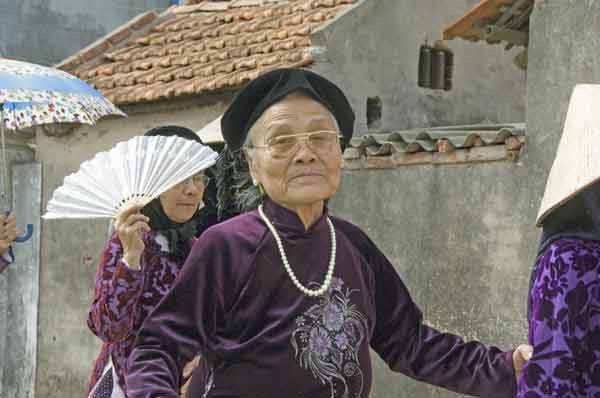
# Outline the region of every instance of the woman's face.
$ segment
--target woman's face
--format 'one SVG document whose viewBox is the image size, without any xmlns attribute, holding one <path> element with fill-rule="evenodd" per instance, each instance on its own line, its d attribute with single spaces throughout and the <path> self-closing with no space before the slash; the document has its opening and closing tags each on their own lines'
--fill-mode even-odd
<svg viewBox="0 0 600 398">
<path fill-rule="evenodd" d="M 299 94 L 291 94 L 268 108 L 251 129 L 252 147 L 246 151 L 252 177 L 256 183 L 260 183 L 269 197 L 277 203 L 290 207 L 309 205 L 328 199 L 337 191 L 340 182 L 342 157 L 339 141 L 339 130 L 331 113 L 323 105 L 309 97 Z"/>
<path fill-rule="evenodd" d="M 175 186 L 161 195 L 160 196 L 160 201 L 165 213 L 170 220 L 177 223 L 184 223 L 190 220 L 197 211 L 201 203 L 207 181 L 207 179 L 204 173 L 200 173 Z"/>
</svg>

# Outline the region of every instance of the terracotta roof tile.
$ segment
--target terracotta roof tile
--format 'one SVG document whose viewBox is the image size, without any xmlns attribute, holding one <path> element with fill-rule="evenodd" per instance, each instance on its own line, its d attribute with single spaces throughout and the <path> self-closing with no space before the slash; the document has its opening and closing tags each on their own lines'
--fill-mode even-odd
<svg viewBox="0 0 600 398">
<path fill-rule="evenodd" d="M 158 15 L 153 11 L 149 11 L 138 16 L 133 19 L 125 25 L 135 30 L 139 30 L 145 28 L 148 24 L 152 22 L 156 19 Z"/>
<path fill-rule="evenodd" d="M 138 47 L 132 44 L 110 52 L 104 53 L 104 58 L 109 61 L 127 60 L 131 60 L 131 51 L 133 51 Z M 68 69 L 65 65 L 63 68 Z"/>
<path fill-rule="evenodd" d="M 158 19 L 156 13 L 146 13 L 136 18 L 85 50 L 65 60 L 60 66 L 94 85 L 116 104 L 140 102 L 235 88 L 274 68 L 306 66 L 313 62 L 310 53 L 310 34 L 334 17 L 355 4 L 359 0 L 246 0 L 194 1 L 188 0 L 187 5 L 172 7 Z"/>
<path fill-rule="evenodd" d="M 232 1 L 230 5 L 231 8 L 241 7 L 256 6 L 262 6 L 265 2 L 261 0 L 238 0 L 236 1 Z"/>
<path fill-rule="evenodd" d="M 246 57 L 250 55 L 250 47 L 240 46 L 231 50 L 229 53 L 232 57 L 233 58 L 239 58 Z"/>
<path fill-rule="evenodd" d="M 129 26 L 124 26 L 120 28 L 111 33 L 106 39 L 112 44 L 117 44 L 123 41 L 132 35 L 132 31 Z"/>
<path fill-rule="evenodd" d="M 109 77 L 102 77 L 98 79 L 95 80 L 93 84 L 98 89 L 104 90 L 111 89 L 115 88 L 116 84 L 115 79 L 111 76 Z"/>
<path fill-rule="evenodd" d="M 90 61 L 95 58 L 101 55 L 110 49 L 110 43 L 107 41 L 103 41 L 97 45 L 90 48 L 82 53 L 81 54 L 81 59 L 85 62 Z"/>
</svg>

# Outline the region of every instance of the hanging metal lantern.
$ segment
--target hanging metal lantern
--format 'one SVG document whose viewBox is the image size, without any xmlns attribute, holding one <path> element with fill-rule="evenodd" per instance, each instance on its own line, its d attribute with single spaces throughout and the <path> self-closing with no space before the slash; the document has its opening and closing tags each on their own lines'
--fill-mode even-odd
<svg viewBox="0 0 600 398">
<path fill-rule="evenodd" d="M 438 90 L 450 91 L 452 87 L 454 57 L 453 52 L 440 41 L 436 41 L 433 46 L 429 46 L 426 41 L 420 48 L 419 53 L 418 76 L 418 86 Z"/>
<path fill-rule="evenodd" d="M 427 44 L 427 40 L 425 43 L 420 46 L 419 54 L 418 73 L 418 86 L 425 88 L 431 88 L 431 80 L 432 58 L 432 47 Z"/>
<path fill-rule="evenodd" d="M 444 89 L 445 83 L 445 76 L 446 54 L 443 49 L 434 48 L 432 52 L 432 61 L 431 84 L 431 88 L 437 90 Z"/>
<path fill-rule="evenodd" d="M 445 56 L 445 69 L 444 77 L 445 75 L 444 90 L 449 92 L 452 88 L 454 56 L 453 52 L 449 49 L 446 49 Z"/>
</svg>

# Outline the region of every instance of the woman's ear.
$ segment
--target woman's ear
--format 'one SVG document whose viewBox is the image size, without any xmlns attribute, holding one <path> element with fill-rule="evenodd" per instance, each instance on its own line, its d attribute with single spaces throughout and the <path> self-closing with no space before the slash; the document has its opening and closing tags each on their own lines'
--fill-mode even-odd
<svg viewBox="0 0 600 398">
<path fill-rule="evenodd" d="M 164 193 L 160 195 L 159 196 L 158 198 L 159 202 L 163 208 L 164 210 L 166 197 L 165 193 Z"/>
<path fill-rule="evenodd" d="M 244 149 L 243 153 L 246 161 L 248 163 L 249 171 L 252 181 L 255 186 L 259 184 L 258 178 L 255 167 L 255 161 L 252 155 L 251 150 L 252 149 Z"/>
</svg>

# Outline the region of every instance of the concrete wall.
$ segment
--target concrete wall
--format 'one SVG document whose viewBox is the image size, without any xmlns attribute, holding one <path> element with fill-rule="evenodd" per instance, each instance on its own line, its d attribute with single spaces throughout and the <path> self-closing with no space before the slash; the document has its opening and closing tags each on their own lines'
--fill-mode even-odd
<svg viewBox="0 0 600 398">
<path fill-rule="evenodd" d="M 43 261 L 40 278 L 40 290 L 38 348 L 37 396 L 46 398 L 83 397 L 92 369 L 92 363 L 98 354 L 100 347 L 99 340 L 87 329 L 86 320 L 92 298 L 96 268 L 103 245 L 107 237 L 108 221 L 76 221 L 55 220 L 43 222 L 42 253 Z M 49 137 L 39 131 L 37 136 L 38 150 L 37 158 L 43 165 L 43 208 L 67 174 L 77 171 L 81 162 L 92 157 L 97 152 L 111 148 L 115 143 L 143 133 L 150 128 L 168 124 L 177 124 L 198 130 L 223 112 L 229 97 L 206 98 L 209 103 L 196 101 L 173 102 L 169 105 L 159 104 L 124 109 L 129 115 L 127 119 L 104 120 L 94 127 L 81 127 L 72 134 L 61 138 Z"/>
<path fill-rule="evenodd" d="M 9 165 L 8 204 L 13 203 L 11 208 L 18 215 L 18 229 L 23 229 L 25 222 L 36 222 L 35 236 L 27 242 L 14 245 L 15 263 L 9 266 L 0 276 L 0 397 L 33 397 L 33 383 L 30 383 L 32 374 L 35 374 L 35 336 L 37 315 L 39 239 L 39 201 L 32 200 L 34 191 L 39 194 L 39 175 L 36 181 L 22 180 L 23 163 L 30 163 L 33 159 L 33 151 L 25 146 L 22 140 L 13 138 L 8 133 L 7 160 Z M 11 178 L 14 170 L 18 170 L 15 179 Z M 13 190 L 13 185 L 19 189 Z"/>
<path fill-rule="evenodd" d="M 525 303 L 529 272 L 536 244 L 534 220 L 538 197 L 529 190 L 527 183 L 530 178 L 529 149 L 526 145 L 522 163 L 504 162 L 467 165 L 433 166 L 411 166 L 390 170 L 345 172 L 341 189 L 332 202 L 333 212 L 361 226 L 395 266 L 424 315 L 427 322 L 437 328 L 508 349 L 526 341 Z M 430 397 L 454 397 L 458 395 L 418 383 L 391 372 L 383 362 L 376 358 L 373 397 L 421 398 Z"/>
<path fill-rule="evenodd" d="M 600 3 L 575 0 L 546 0 L 537 3 L 531 19 L 527 84 L 527 143 L 519 163 L 501 163 L 453 166 L 417 166 L 385 171 L 354 171 L 345 173 L 341 189 L 332 204 L 335 213 L 351 220 L 364 228 L 395 265 L 429 322 L 434 326 L 508 349 L 526 341 L 527 326 L 525 320 L 528 277 L 537 247 L 538 231 L 533 227 L 547 176 L 561 133 L 570 94 L 574 84 L 582 82 L 600 83 L 600 65 L 596 61 L 600 40 Z M 378 360 L 373 397 L 430 397 L 443 398 L 457 395 L 420 384 L 393 374 Z M 424 116 L 425 120 L 438 120 L 438 110 L 419 106 L 426 97 L 416 89 L 410 89 L 405 101 L 413 106 L 387 107 L 386 124 L 397 113 L 403 119 L 396 123 L 407 126 Z M 501 103 L 521 92 L 521 86 L 504 79 L 500 68 L 500 78 L 507 86 L 494 91 L 489 87 L 484 106 L 472 104 L 466 107 L 458 96 L 454 104 L 465 116 L 470 109 L 496 111 L 506 119 L 507 106 L 492 107 L 492 99 Z M 465 44 L 473 47 L 474 59 L 487 63 L 493 47 L 486 49 L 473 44 Z M 473 85 L 492 69 L 474 67 L 470 81 Z M 388 17 L 400 21 L 409 18 L 396 14 Z M 377 47 L 381 55 L 393 50 L 385 51 Z"/>
<path fill-rule="evenodd" d="M 554 151 L 560 137 L 569 99 L 574 85 L 578 83 L 591 83 L 600 84 L 600 66 L 597 56 L 600 45 L 600 4 L 594 1 L 560 0 L 537 1 L 531 24 L 532 30 L 530 37 L 528 95 L 527 101 L 528 111 L 528 128 L 539 150 L 538 156 L 533 166 L 537 173 L 550 168 Z"/>
<path fill-rule="evenodd" d="M 137 15 L 151 9 L 166 8 L 169 4 L 169 0 L 19 0 L 0 0 L 0 56 L 49 65 L 57 63 L 81 49 Z"/>
<path fill-rule="evenodd" d="M 459 40 L 449 41 L 448 45 L 454 52 L 454 88 L 450 92 L 428 90 L 417 87 L 419 47 L 427 37 L 431 42 L 441 37 L 442 28 L 469 10 L 479 0 L 457 0 L 447 4 L 438 0 L 362 0 L 358 6 L 315 35 L 313 42 L 327 49 L 315 69 L 339 83 L 345 90 L 357 114 L 357 131 L 366 130 L 366 103 L 369 96 L 380 96 L 383 106 L 383 128 L 396 129 L 406 129 L 416 127 L 479 123 L 485 120 L 502 123 L 523 121 L 525 117 L 525 73 L 512 64 L 513 57 L 521 50 L 515 49 L 507 52 L 501 45 L 476 44 Z"/>
</svg>

